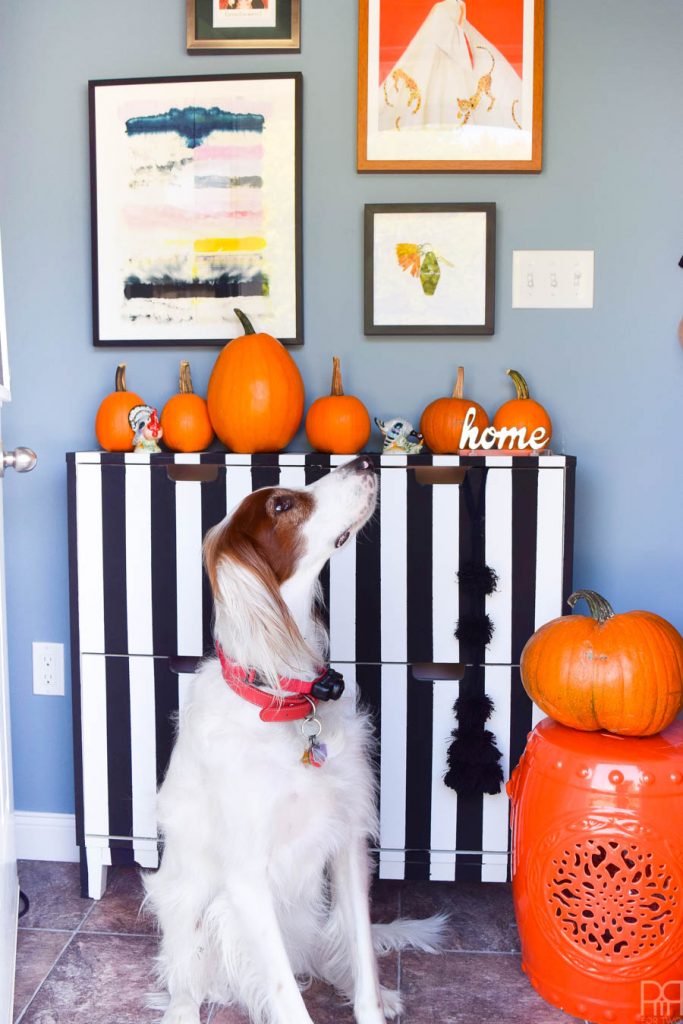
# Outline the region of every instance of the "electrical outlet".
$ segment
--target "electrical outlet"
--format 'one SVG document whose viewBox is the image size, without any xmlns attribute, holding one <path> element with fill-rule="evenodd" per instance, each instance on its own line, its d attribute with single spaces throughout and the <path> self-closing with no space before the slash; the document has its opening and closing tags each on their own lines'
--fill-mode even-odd
<svg viewBox="0 0 683 1024">
<path fill-rule="evenodd" d="M 551 251 L 537 250 L 533 251 L 513 251 L 513 308 L 592 308 L 594 299 L 594 251 Z"/>
<path fill-rule="evenodd" d="M 33 693 L 39 695 L 64 696 L 64 645 L 60 643 L 47 643 L 33 642 L 32 646 L 33 666 Z"/>
</svg>

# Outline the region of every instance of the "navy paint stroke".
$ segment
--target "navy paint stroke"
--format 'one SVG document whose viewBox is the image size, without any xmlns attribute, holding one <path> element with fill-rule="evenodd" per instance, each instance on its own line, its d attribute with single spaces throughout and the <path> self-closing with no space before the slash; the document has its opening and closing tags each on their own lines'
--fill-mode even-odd
<svg viewBox="0 0 683 1024">
<path fill-rule="evenodd" d="M 201 145 L 212 132 L 217 131 L 235 132 L 240 131 L 262 133 L 265 120 L 264 115 L 234 113 L 215 107 L 207 108 L 190 106 L 183 108 L 171 108 L 165 113 L 131 118 L 126 121 L 126 131 L 129 136 L 137 135 L 176 132 L 185 140 L 187 146 L 192 149 Z"/>
<path fill-rule="evenodd" d="M 126 281 L 124 287 L 124 295 L 127 300 L 138 298 L 153 299 L 157 298 L 170 299 L 197 298 L 201 297 L 212 298 L 232 298 L 242 296 L 263 296 L 269 294 L 269 284 L 267 275 L 259 273 L 245 279 L 239 272 L 220 274 L 216 279 L 185 281 L 175 279 L 169 276 L 165 276 L 144 281 L 135 276 L 130 276 Z"/>
</svg>

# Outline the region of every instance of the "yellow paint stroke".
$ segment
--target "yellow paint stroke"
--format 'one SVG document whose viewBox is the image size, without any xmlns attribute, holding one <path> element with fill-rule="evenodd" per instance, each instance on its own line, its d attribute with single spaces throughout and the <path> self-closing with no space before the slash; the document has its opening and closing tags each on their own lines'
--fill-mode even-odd
<svg viewBox="0 0 683 1024">
<path fill-rule="evenodd" d="M 266 240 L 261 237 L 251 236 L 239 238 L 211 238 L 199 239 L 194 242 L 194 249 L 195 253 L 209 253 L 228 252 L 253 251 L 266 248 Z"/>
</svg>

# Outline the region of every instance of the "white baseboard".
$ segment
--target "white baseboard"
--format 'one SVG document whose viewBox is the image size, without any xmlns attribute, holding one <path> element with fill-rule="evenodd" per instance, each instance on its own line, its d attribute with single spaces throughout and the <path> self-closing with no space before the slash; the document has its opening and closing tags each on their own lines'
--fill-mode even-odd
<svg viewBox="0 0 683 1024">
<path fill-rule="evenodd" d="M 75 838 L 75 815 L 54 813 L 14 811 L 16 855 L 18 859 L 71 862 L 79 862 L 79 852 Z"/>
</svg>

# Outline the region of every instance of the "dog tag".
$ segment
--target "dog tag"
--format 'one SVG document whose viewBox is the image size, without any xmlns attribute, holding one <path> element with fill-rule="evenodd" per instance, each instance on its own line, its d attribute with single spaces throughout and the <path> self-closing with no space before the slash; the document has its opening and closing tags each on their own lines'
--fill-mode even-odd
<svg viewBox="0 0 683 1024">
<path fill-rule="evenodd" d="M 343 728 L 338 727 L 333 730 L 326 730 L 325 734 L 326 740 L 327 758 L 330 759 L 337 757 L 343 751 L 345 744 L 345 733 Z"/>
<path fill-rule="evenodd" d="M 311 739 L 308 746 L 304 752 L 302 759 L 302 763 L 311 767 L 320 768 L 324 765 L 327 758 L 327 749 L 325 744 L 316 742 L 315 740 Z"/>
</svg>

